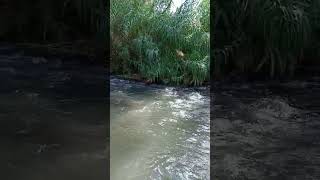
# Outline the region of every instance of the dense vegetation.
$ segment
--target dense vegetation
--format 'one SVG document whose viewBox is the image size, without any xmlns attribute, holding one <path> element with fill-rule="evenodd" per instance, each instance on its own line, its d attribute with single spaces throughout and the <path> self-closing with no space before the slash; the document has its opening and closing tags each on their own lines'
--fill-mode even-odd
<svg viewBox="0 0 320 180">
<path fill-rule="evenodd" d="M 172 11 L 173 0 L 111 0 L 111 69 L 113 73 L 130 75 L 137 74 L 143 79 L 153 82 L 190 85 L 199 85 L 208 80 L 210 60 L 209 55 L 209 42 L 210 38 L 209 29 L 209 0 L 196 1 L 192 0 L 185 1 L 176 11 Z"/>
<path fill-rule="evenodd" d="M 66 42 L 73 42 L 82 40 L 89 41 L 96 41 L 98 46 L 105 46 L 102 48 L 106 49 L 106 39 L 109 31 L 108 30 L 107 20 L 108 16 L 107 9 L 107 5 L 105 0 L 36 0 L 32 1 L 14 0 L 5 0 L 0 3 L 0 40 L 4 41 L 17 42 L 39 43 L 46 44 L 58 43 L 58 46 L 66 46 Z"/>
<path fill-rule="evenodd" d="M 221 77 L 231 72 L 246 74 L 256 73 L 271 77 L 286 77 L 292 75 L 301 64 L 315 62 L 319 65 L 320 31 L 320 0 L 219 0 L 211 1 L 213 9 L 212 15 L 213 23 L 209 23 L 210 10 L 210 0 L 186 0 L 176 11 L 172 11 L 174 0 L 110 0 L 111 59 L 111 72 L 132 76 L 137 74 L 140 78 L 155 82 L 192 85 L 200 85 L 212 78 Z M 76 40 L 80 42 L 92 40 L 99 43 L 100 48 L 105 50 L 109 48 L 106 43 L 109 35 L 107 5 L 107 1 L 103 0 L 36 0 L 32 2 L 19 0 L 11 1 L 5 0 L 0 3 L 0 40 L 6 41 L 42 43 L 52 47 L 68 48 L 70 44 L 74 45 Z M 209 52 L 210 28 L 214 44 L 210 47 L 213 49 L 211 75 L 209 75 L 210 63 Z M 73 48 L 80 52 L 91 51 L 92 44 L 87 44 L 84 50 L 78 47 Z"/>
<path fill-rule="evenodd" d="M 272 78 L 292 75 L 300 64 L 312 61 L 317 61 L 319 57 L 320 39 L 320 0 L 214 0 L 214 9 L 215 7 L 213 28 L 214 36 L 214 64 L 213 72 L 215 77 L 223 75 L 232 71 L 236 71 L 245 74 L 257 73 L 267 75 Z"/>
</svg>

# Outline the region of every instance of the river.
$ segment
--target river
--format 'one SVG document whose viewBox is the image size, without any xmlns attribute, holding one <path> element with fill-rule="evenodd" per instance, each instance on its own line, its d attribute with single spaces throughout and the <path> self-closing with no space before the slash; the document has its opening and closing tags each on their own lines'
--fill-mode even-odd
<svg viewBox="0 0 320 180">
<path fill-rule="evenodd" d="M 211 86 L 211 106 L 208 88 L 181 88 L 158 85 L 146 85 L 142 83 L 111 77 L 110 100 L 107 94 L 106 71 L 102 66 L 85 59 L 58 56 L 54 57 L 31 56 L 11 46 L 0 46 L 0 157 L 1 179 L 20 180 L 36 180 L 105 179 L 107 175 L 107 153 L 111 155 L 111 180 L 166 180 L 207 180 L 211 175 L 214 179 L 233 180 L 266 180 L 270 179 L 281 180 L 320 180 L 320 98 L 320 78 L 317 76 L 281 83 L 258 82 L 254 83 L 217 83 Z M 107 111 L 109 99 L 110 101 L 110 152 L 107 144 L 108 122 Z M 211 155 L 211 173 L 209 167 Z M 212 138 L 210 143 L 210 132 Z"/>
<path fill-rule="evenodd" d="M 0 166 L 2 179 L 48 180 L 65 179 L 103 179 L 107 178 L 108 144 L 108 119 L 107 115 L 108 101 L 106 78 L 106 71 L 102 66 L 87 59 L 76 57 L 30 55 L 22 50 L 8 45 L 0 47 L 0 76 L 1 80 L 0 95 L 0 122 L 1 134 L 0 155 L 1 161 Z M 111 135 L 110 149 L 111 157 L 111 180 L 124 179 L 209 179 L 209 97 L 207 88 L 177 88 L 153 85 L 147 86 L 141 83 L 126 81 L 112 77 L 110 98 L 111 106 L 110 113 L 111 119 L 110 123 Z"/>
<path fill-rule="evenodd" d="M 229 83 L 218 83 L 212 86 L 211 132 L 213 140 L 211 141 L 212 175 L 213 179 L 234 180 L 302 180 L 315 180 L 320 179 L 320 98 L 320 80 L 319 76 L 311 76 L 285 82 L 266 82 L 244 83 L 237 82 Z"/>
<path fill-rule="evenodd" d="M 105 179 L 107 175 L 107 148 L 106 143 L 107 131 L 106 110 L 108 101 L 105 82 L 106 72 L 104 68 L 86 60 L 80 60 L 76 57 L 53 56 L 49 57 L 31 56 L 12 46 L 0 46 L 0 53 L 0 138 L 0 179 L 9 180 L 72 180 Z"/>
<path fill-rule="evenodd" d="M 196 89 L 194 88 L 178 88 L 155 85 L 147 86 L 142 83 L 133 82 L 112 78 L 111 81 L 111 119 L 110 126 L 111 134 L 110 138 L 111 156 L 111 180 L 163 180 L 167 179 L 182 180 L 203 180 L 210 179 L 210 147 L 209 94 L 209 90 L 205 88 Z"/>
</svg>

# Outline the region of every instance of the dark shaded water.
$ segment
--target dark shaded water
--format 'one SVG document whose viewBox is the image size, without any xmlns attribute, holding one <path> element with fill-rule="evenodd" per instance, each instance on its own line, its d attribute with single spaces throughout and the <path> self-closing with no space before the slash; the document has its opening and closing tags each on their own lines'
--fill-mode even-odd
<svg viewBox="0 0 320 180">
<path fill-rule="evenodd" d="M 106 143 L 107 131 L 107 116 L 106 111 L 107 97 L 105 79 L 105 69 L 100 66 L 84 61 L 80 62 L 76 59 L 64 59 L 60 57 L 53 57 L 46 59 L 42 57 L 30 57 L 11 47 L 0 47 L 0 54 L 0 152 L 0 179 L 9 180 L 58 180 L 106 179 L 107 173 Z"/>
<path fill-rule="evenodd" d="M 307 80 L 275 84 L 260 83 L 248 84 L 220 84 L 213 87 L 212 102 L 212 108 L 211 131 L 212 135 L 211 148 L 211 155 L 213 160 L 212 174 L 215 180 L 244 180 L 248 179 L 257 180 L 315 180 L 320 179 L 320 80 L 318 76 Z"/>
</svg>

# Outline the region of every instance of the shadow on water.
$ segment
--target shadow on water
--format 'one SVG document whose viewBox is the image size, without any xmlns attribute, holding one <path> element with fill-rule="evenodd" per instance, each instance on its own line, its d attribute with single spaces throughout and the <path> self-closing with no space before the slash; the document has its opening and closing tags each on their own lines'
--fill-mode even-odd
<svg viewBox="0 0 320 180">
<path fill-rule="evenodd" d="M 255 179 L 267 180 L 271 179 L 278 180 L 313 180 L 320 179 L 320 113 L 320 103 L 319 99 L 320 91 L 320 83 L 319 78 L 315 77 L 308 80 L 274 84 L 261 84 L 257 83 L 247 84 L 222 84 L 214 87 L 212 97 L 212 112 L 211 129 L 213 140 L 211 144 L 211 148 L 213 163 L 213 177 L 216 179 L 233 180 L 257 180 Z"/>
<path fill-rule="evenodd" d="M 106 109 L 107 99 L 105 75 L 105 69 L 100 66 L 71 59 L 69 60 L 56 57 L 48 58 L 27 56 L 20 51 L 5 47 L 0 47 L 0 77 L 1 81 L 0 94 L 0 139 L 1 179 L 20 180 L 41 180 L 46 179 L 50 180 L 65 179 L 71 180 L 92 179 L 106 179 L 106 148 L 107 118 Z"/>
</svg>

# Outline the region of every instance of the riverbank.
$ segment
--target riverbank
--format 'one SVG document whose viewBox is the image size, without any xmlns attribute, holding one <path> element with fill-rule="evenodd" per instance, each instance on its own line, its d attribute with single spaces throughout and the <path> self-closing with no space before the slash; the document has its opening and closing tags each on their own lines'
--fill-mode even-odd
<svg viewBox="0 0 320 180">
<path fill-rule="evenodd" d="M 209 88 L 210 86 L 209 82 L 205 82 L 200 86 L 186 85 L 182 85 L 166 84 L 162 82 L 152 82 L 146 79 L 141 77 L 140 75 L 136 74 L 131 75 L 127 75 L 111 74 L 112 77 L 117 77 L 117 78 L 131 81 L 136 82 L 143 83 L 148 86 L 149 85 L 159 85 L 171 87 L 179 87 L 183 88 L 198 87 L 205 87 Z"/>
<path fill-rule="evenodd" d="M 102 50 L 96 42 L 91 40 L 80 40 L 78 41 L 69 42 L 51 43 L 36 43 L 2 42 L 0 44 L 0 53 L 9 55 L 12 54 L 22 54 L 30 56 L 50 58 L 57 57 L 63 60 L 72 60 L 76 59 L 81 62 L 82 61 L 89 61 L 93 63 L 100 64 L 103 66 L 106 66 L 106 53 L 107 53 L 105 49 Z"/>
</svg>

